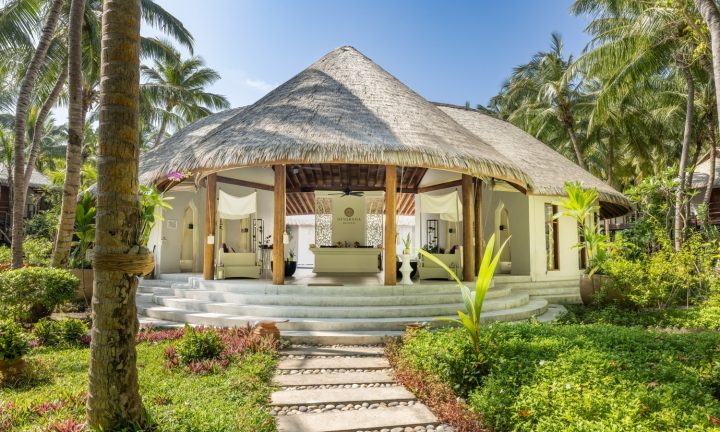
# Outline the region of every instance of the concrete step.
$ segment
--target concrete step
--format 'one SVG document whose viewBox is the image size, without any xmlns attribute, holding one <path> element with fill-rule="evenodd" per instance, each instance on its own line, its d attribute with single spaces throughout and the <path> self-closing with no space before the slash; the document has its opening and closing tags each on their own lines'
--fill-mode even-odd
<svg viewBox="0 0 720 432">
<path fill-rule="evenodd" d="M 567 294 L 545 295 L 532 295 L 530 299 L 543 299 L 548 301 L 548 303 L 559 304 L 583 304 L 582 299 L 579 292 L 574 294 Z"/>
<path fill-rule="evenodd" d="M 160 320 L 179 322 L 187 322 L 191 324 L 224 327 L 242 326 L 260 321 L 278 321 L 278 328 L 284 333 L 288 331 L 314 331 L 339 332 L 358 331 L 362 332 L 373 331 L 402 331 L 407 324 L 429 322 L 435 320 L 434 316 L 399 317 L 387 318 L 292 318 L 287 322 L 281 317 L 253 316 L 240 316 L 220 313 L 191 311 L 163 306 L 138 304 L 138 314 Z M 547 310 L 547 301 L 542 299 L 530 300 L 527 304 L 515 308 L 485 312 L 481 316 L 482 322 L 499 321 L 518 321 L 541 315 Z M 447 325 L 447 323 L 436 321 L 432 325 L 437 326 Z M 456 318 L 456 313 L 444 315 Z"/>
<path fill-rule="evenodd" d="M 418 316 L 440 316 L 454 314 L 457 310 L 465 308 L 462 303 L 409 305 L 399 306 L 332 306 L 312 305 L 314 307 L 285 305 L 246 305 L 234 303 L 217 303 L 187 298 L 169 297 L 157 295 L 153 300 L 159 305 L 191 311 L 207 312 L 241 316 L 256 316 L 286 318 L 384 318 Z M 528 303 L 529 297 L 527 293 L 515 293 L 504 297 L 491 299 L 484 301 L 483 311 L 489 312 L 520 307 Z M 343 303 L 346 299 L 338 297 L 338 302 Z"/>
<path fill-rule="evenodd" d="M 574 287 L 579 287 L 579 276 L 571 279 L 540 281 L 507 282 L 502 283 L 496 282 L 495 286 L 499 288 L 510 288 L 514 290 L 524 289 L 525 290 L 535 290 L 545 288 Z"/>
<path fill-rule="evenodd" d="M 139 286 L 144 287 L 170 287 L 172 284 L 178 282 L 172 280 L 152 279 L 141 279 L 139 282 Z"/>
<path fill-rule="evenodd" d="M 565 286 L 561 286 L 526 288 L 521 288 L 513 289 L 513 292 L 526 292 L 533 296 L 544 295 L 569 294 L 579 294 L 579 284 Z"/>
<path fill-rule="evenodd" d="M 394 383 L 394 380 L 387 371 L 381 370 L 369 372 L 324 373 L 326 374 L 310 374 L 276 375 L 272 381 L 275 385 L 288 387 L 293 386 L 341 385 L 354 384 Z"/>
<path fill-rule="evenodd" d="M 310 344 L 333 345 L 337 344 L 352 345 L 376 345 L 386 343 L 389 338 L 398 337 L 402 335 L 403 331 L 348 331 L 344 332 L 324 331 L 282 331 L 282 338 L 292 343 L 305 344 Z"/>
<path fill-rule="evenodd" d="M 363 285 L 321 286 L 297 285 L 273 285 L 264 281 L 250 280 L 246 281 L 230 280 L 224 280 L 208 281 L 200 280 L 191 285 L 196 289 L 211 291 L 227 292 L 246 295 L 257 294 L 292 295 L 357 297 L 378 296 L 401 296 L 408 295 L 412 296 L 434 294 L 455 294 L 460 291 L 454 283 L 420 283 L 409 286 L 401 285 L 391 286 L 375 285 L 371 286 Z M 510 293 L 510 287 L 493 287 L 487 294 L 487 298 L 501 297 Z M 468 287 L 473 288 L 473 284 L 469 282 Z"/>
<path fill-rule="evenodd" d="M 277 417 L 277 424 L 278 432 L 346 432 L 362 430 L 375 430 L 411 427 L 437 424 L 437 419 L 427 407 L 418 404 L 411 406 L 402 406 L 369 410 L 357 410 L 286 416 Z"/>
<path fill-rule="evenodd" d="M 537 321 L 544 324 L 549 323 L 554 321 L 563 314 L 567 313 L 567 309 L 563 305 L 557 304 L 549 304 L 547 311 L 543 314 L 536 317 Z"/>
<path fill-rule="evenodd" d="M 514 283 L 531 282 L 531 276 L 527 275 L 520 275 L 498 274 L 494 275 L 494 281 L 496 285 L 508 283 Z"/>
<path fill-rule="evenodd" d="M 342 357 L 338 358 L 316 358 L 294 359 L 281 359 L 278 363 L 277 369 L 281 370 L 334 369 L 386 369 L 390 367 L 388 361 L 383 357 Z"/>
<path fill-rule="evenodd" d="M 299 356 L 384 356 L 384 349 L 381 347 L 354 347 L 340 346 L 336 347 L 326 346 L 314 346 L 310 347 L 292 347 L 281 351 L 279 355 L 286 356 L 292 355 Z"/>
<path fill-rule="evenodd" d="M 271 406 L 278 406 L 309 405 L 328 404 L 369 403 L 414 401 L 416 397 L 402 386 L 392 386 L 388 387 L 366 388 L 342 388 L 320 389 L 294 390 L 286 390 L 274 392 L 271 397 Z"/>
</svg>

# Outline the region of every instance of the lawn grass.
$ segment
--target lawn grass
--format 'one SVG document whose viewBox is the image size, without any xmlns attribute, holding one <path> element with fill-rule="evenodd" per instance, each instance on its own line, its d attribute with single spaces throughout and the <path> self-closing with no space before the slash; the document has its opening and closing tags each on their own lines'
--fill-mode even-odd
<svg viewBox="0 0 720 432">
<path fill-rule="evenodd" d="M 267 407 L 271 388 L 268 383 L 273 373 L 276 361 L 273 354 L 266 352 L 249 354 L 236 361 L 227 369 L 220 372 L 200 375 L 188 372 L 182 368 L 166 369 L 164 351 L 171 342 L 166 341 L 158 343 L 143 342 L 138 344 L 138 365 L 141 395 L 146 409 L 155 431 L 179 432 L 220 431 L 275 431 L 274 421 Z M 61 350 L 53 350 L 43 348 L 34 350 L 26 357 L 30 360 L 40 360 L 51 371 L 49 380 L 29 388 L 0 388 L 0 425 L 19 431 L 45 431 L 53 423 L 71 418 L 80 423 L 85 421 L 85 407 L 89 354 L 89 348 L 76 348 Z"/>
<path fill-rule="evenodd" d="M 400 349 L 400 358 L 406 367 L 449 384 L 461 396 L 467 398 L 470 407 L 486 425 L 497 431 L 638 431 L 715 430 L 720 412 L 720 334 L 713 332 L 679 334 L 609 325 L 568 325 L 496 324 L 483 330 L 483 352 L 479 358 L 474 354 L 465 334 L 459 329 L 448 329 L 435 332 L 420 331 Z"/>
</svg>

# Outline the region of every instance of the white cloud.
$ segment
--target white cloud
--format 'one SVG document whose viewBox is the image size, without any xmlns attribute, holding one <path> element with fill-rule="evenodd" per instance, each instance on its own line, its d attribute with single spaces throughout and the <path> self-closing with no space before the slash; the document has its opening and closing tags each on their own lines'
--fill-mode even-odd
<svg viewBox="0 0 720 432">
<path fill-rule="evenodd" d="M 244 81 L 246 85 L 250 87 L 261 91 L 266 93 L 274 89 L 278 84 L 269 83 L 261 79 L 249 79 L 249 78 Z"/>
</svg>

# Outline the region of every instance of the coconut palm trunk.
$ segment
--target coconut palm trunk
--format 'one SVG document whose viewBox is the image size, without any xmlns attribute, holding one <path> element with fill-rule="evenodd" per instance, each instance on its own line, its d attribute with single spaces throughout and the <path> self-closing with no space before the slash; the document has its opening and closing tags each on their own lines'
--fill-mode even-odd
<svg viewBox="0 0 720 432">
<path fill-rule="evenodd" d="M 157 147 L 162 141 L 164 137 L 167 126 L 167 121 L 168 123 L 167 115 L 169 114 L 163 114 L 161 122 L 156 139 L 155 140 L 155 144 L 153 144 Z M 166 110 L 169 113 L 172 109 L 172 107 L 167 107 Z"/>
<path fill-rule="evenodd" d="M 68 43 L 68 61 L 69 73 L 68 92 L 69 96 L 68 113 L 68 141 L 66 157 L 66 170 L 58 229 L 52 256 L 52 266 L 57 267 L 66 267 L 72 241 L 78 193 L 81 179 L 80 174 L 82 159 L 82 144 L 84 131 L 83 116 L 82 34 L 85 0 L 72 0 L 70 11 Z"/>
<path fill-rule="evenodd" d="M 110 266 L 100 266 L 98 260 L 104 256 L 108 262 L 114 254 L 127 254 L 137 242 L 139 219 L 138 176 L 139 144 L 139 92 L 140 0 L 105 0 L 103 8 L 99 116 L 99 137 L 97 210 L 93 302 L 89 388 L 87 407 L 89 427 L 93 430 L 116 430 L 123 426 L 143 427 L 145 420 L 138 385 L 135 342 L 138 325 L 135 300 L 138 278 Z"/>
<path fill-rule="evenodd" d="M 42 66 L 44 62 L 59 19 L 64 0 L 54 0 L 48 13 L 47 19 L 31 61 L 22 80 L 16 105 L 14 130 L 13 177 L 12 243 L 11 247 L 12 253 L 12 268 L 18 268 L 22 266 L 22 247 L 24 227 L 24 215 L 27 184 L 24 180 L 25 176 L 25 142 L 27 118 L 32 94 Z"/>
<path fill-rule="evenodd" d="M 717 136 L 715 131 L 716 125 L 714 124 L 709 127 L 710 139 L 710 148 L 709 159 L 710 169 L 706 188 L 704 193 L 703 202 L 709 209 L 713 189 L 715 181 L 715 168 L 717 157 Z"/>
<path fill-rule="evenodd" d="M 40 153 L 43 127 L 45 120 L 58 99 L 67 79 L 68 73 L 68 67 L 66 63 L 58 76 L 54 86 L 38 113 L 35 125 L 33 131 L 33 138 L 25 170 L 24 180 L 26 184 L 29 184 L 34 168 L 35 163 Z"/>
<path fill-rule="evenodd" d="M 683 242 L 684 220 L 683 214 L 685 193 L 686 171 L 690 143 L 693 131 L 695 92 L 694 81 L 689 65 L 684 64 L 680 66 L 685 80 L 687 89 L 687 98 L 685 122 L 678 178 L 679 178 L 678 184 L 676 190 L 674 230 L 674 245 L 676 250 L 679 250 Z"/>
<path fill-rule="evenodd" d="M 563 122 L 570 138 L 577 160 L 578 164 L 581 168 L 586 169 L 582 152 L 577 136 L 574 125 L 574 117 L 572 113 L 569 108 L 563 109 Z"/>
</svg>

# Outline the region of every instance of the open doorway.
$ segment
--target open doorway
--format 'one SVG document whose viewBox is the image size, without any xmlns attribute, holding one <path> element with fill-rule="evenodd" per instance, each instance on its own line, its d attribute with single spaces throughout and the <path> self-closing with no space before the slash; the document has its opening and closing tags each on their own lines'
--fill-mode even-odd
<svg viewBox="0 0 720 432">
<path fill-rule="evenodd" d="M 193 272 L 195 265 L 195 259 L 197 255 L 197 241 L 196 237 L 197 227 L 197 210 L 193 203 L 190 202 L 183 213 L 181 250 L 180 257 L 180 272 Z"/>
<path fill-rule="evenodd" d="M 511 227 L 510 223 L 509 212 L 505 204 L 501 202 L 498 206 L 495 212 L 495 235 L 498 247 L 507 241 L 511 236 Z M 511 244 L 512 240 L 510 240 L 502 251 L 498 268 L 499 273 L 508 274 L 512 272 L 512 265 Z"/>
</svg>

